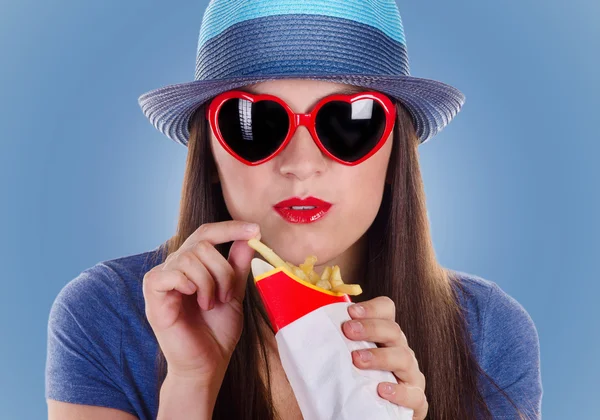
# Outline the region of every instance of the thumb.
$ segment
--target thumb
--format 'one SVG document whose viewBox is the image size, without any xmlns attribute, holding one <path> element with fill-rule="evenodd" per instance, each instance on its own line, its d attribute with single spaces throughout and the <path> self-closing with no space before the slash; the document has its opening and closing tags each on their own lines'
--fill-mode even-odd
<svg viewBox="0 0 600 420">
<path fill-rule="evenodd" d="M 235 279 L 232 297 L 238 299 L 240 303 L 243 301 L 245 294 L 247 282 L 251 266 L 251 261 L 256 251 L 248 245 L 247 240 L 235 240 L 232 245 L 229 252 L 228 261 L 235 273 Z M 260 239 L 260 234 L 255 238 Z"/>
</svg>

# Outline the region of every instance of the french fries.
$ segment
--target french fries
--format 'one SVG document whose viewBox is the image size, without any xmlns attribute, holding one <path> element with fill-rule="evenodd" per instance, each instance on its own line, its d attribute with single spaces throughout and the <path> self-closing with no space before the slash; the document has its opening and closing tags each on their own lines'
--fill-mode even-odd
<svg viewBox="0 0 600 420">
<path fill-rule="evenodd" d="M 321 275 L 317 274 L 313 269 L 318 257 L 313 255 L 306 257 L 305 262 L 297 266 L 280 258 L 274 251 L 257 239 L 253 238 L 248 241 L 248 245 L 263 256 L 267 262 L 269 262 L 274 268 L 282 267 L 287 269 L 299 278 L 320 288 L 326 290 L 333 292 L 344 293 L 350 295 L 358 295 L 363 292 L 359 284 L 344 284 L 341 275 L 339 266 L 327 266 Z"/>
</svg>

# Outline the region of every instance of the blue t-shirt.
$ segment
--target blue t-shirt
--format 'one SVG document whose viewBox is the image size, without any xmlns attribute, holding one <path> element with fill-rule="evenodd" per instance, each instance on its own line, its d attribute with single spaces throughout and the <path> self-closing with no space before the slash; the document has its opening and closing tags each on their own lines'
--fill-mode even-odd
<svg viewBox="0 0 600 420">
<path fill-rule="evenodd" d="M 158 246 L 152 251 L 101 262 L 85 270 L 63 287 L 53 303 L 49 316 L 47 358 L 45 376 L 45 396 L 50 399 L 67 402 L 116 408 L 132 414 L 141 419 L 155 419 L 158 411 L 158 397 L 156 369 L 157 341 L 146 318 L 142 284 L 144 274 L 156 264 L 153 260 L 159 250 Z M 474 340 L 476 356 L 482 367 L 512 399 L 534 419 L 541 413 L 542 390 L 538 333 L 532 319 L 521 305 L 493 282 L 457 271 L 468 293 L 460 298 L 467 311 L 468 326 Z M 493 388 L 484 385 L 484 395 L 495 418 L 514 418 L 514 411 L 504 397 Z"/>
</svg>

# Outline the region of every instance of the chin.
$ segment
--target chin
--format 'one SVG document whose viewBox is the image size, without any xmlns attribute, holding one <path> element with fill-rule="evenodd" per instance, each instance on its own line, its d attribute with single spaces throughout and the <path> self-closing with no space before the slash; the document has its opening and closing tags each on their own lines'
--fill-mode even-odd
<svg viewBox="0 0 600 420">
<path fill-rule="evenodd" d="M 333 260 L 335 257 L 335 252 L 330 248 L 324 246 L 317 248 L 309 243 L 305 243 L 304 246 L 297 247 L 293 249 L 287 249 L 279 254 L 284 261 L 290 262 L 297 266 L 304 263 L 306 258 L 313 255 L 317 257 L 317 261 L 315 265 L 318 267 L 328 265 L 328 262 Z"/>
</svg>

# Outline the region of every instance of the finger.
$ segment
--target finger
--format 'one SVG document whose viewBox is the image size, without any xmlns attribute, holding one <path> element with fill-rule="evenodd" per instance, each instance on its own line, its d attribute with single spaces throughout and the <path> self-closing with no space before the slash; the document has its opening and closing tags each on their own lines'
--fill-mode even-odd
<svg viewBox="0 0 600 420">
<path fill-rule="evenodd" d="M 161 272 L 160 270 L 150 270 L 144 275 L 142 288 L 145 301 L 145 313 L 149 323 L 159 330 L 165 329 L 172 325 L 177 318 L 181 307 L 182 294 L 191 295 L 196 292 L 196 285 L 187 278 L 183 273 L 176 271 Z"/>
<path fill-rule="evenodd" d="M 380 296 L 373 299 L 359 303 L 351 305 L 348 308 L 349 313 L 352 318 L 381 318 L 395 321 L 396 317 L 396 310 L 394 301 L 386 296 Z"/>
<path fill-rule="evenodd" d="M 236 220 L 222 221 L 224 222 L 208 223 L 204 224 L 197 228 L 184 242 L 180 248 L 187 248 L 200 241 L 204 240 L 213 245 L 239 240 L 247 240 L 255 237 L 259 230 L 258 224 L 248 224 L 247 222 Z"/>
<path fill-rule="evenodd" d="M 233 242 L 228 257 L 228 261 L 232 267 L 235 273 L 235 280 L 231 295 L 229 298 L 230 300 L 234 298 L 241 303 L 245 296 L 245 292 L 250 269 L 251 261 L 255 254 L 255 250 L 249 246 L 246 240 L 241 240 Z"/>
<path fill-rule="evenodd" d="M 193 250 L 178 250 L 170 261 L 165 262 L 162 268 L 162 272 L 173 271 L 178 271 L 182 273 L 191 281 L 196 285 L 197 290 L 197 300 L 200 307 L 204 310 L 210 310 L 214 305 L 214 300 L 215 282 L 210 273 Z"/>
<path fill-rule="evenodd" d="M 361 319 L 359 320 L 353 320 L 345 322 L 342 327 L 344 332 L 349 339 L 356 340 L 362 340 L 369 341 L 380 344 L 386 347 L 399 347 L 405 345 L 406 337 L 397 323 L 388 319 Z"/>
<path fill-rule="evenodd" d="M 384 382 L 379 384 L 378 385 L 377 390 L 379 395 L 383 398 L 397 405 L 408 408 L 415 410 L 414 411 L 413 419 L 424 419 L 428 410 L 428 403 L 424 391 L 418 387 L 416 387 L 401 383 L 392 383 Z"/>
<path fill-rule="evenodd" d="M 227 293 L 233 288 L 235 279 L 235 273 L 231 265 L 217 249 L 207 241 L 198 241 L 191 249 L 208 271 L 216 284 L 215 298 L 217 298 L 222 302 L 226 302 Z"/>
<path fill-rule="evenodd" d="M 384 347 L 380 348 L 375 348 L 358 350 L 352 352 L 353 363 L 359 368 L 364 369 L 390 371 L 400 380 L 412 386 L 417 386 L 425 390 L 425 382 L 424 377 L 419 368 L 417 359 L 414 356 L 406 347 Z"/>
<path fill-rule="evenodd" d="M 147 272 L 144 276 L 143 281 L 143 293 L 160 293 L 160 296 L 169 291 L 176 290 L 181 293 L 189 295 L 193 294 L 196 290 L 195 284 L 188 279 L 183 273 L 175 273 L 171 272 L 165 273 L 155 267 Z"/>
</svg>

